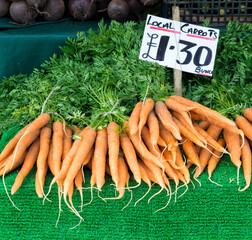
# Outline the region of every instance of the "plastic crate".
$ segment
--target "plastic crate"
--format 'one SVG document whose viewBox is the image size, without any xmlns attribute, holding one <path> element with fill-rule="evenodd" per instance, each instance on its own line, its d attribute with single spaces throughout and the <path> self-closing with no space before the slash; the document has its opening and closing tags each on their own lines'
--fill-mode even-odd
<svg viewBox="0 0 252 240">
<path fill-rule="evenodd" d="M 188 22 L 194 24 L 202 24 L 205 18 L 208 20 L 210 25 L 215 26 L 224 26 L 230 21 L 238 21 L 242 23 L 246 22 L 248 23 L 252 23 L 252 1 L 246 0 L 236 0 L 238 1 L 230 0 L 190 0 L 178 1 L 180 0 L 175 1 L 163 0 L 162 3 L 162 17 L 167 18 L 172 18 L 172 6 L 175 5 L 179 6 L 180 10 L 180 20 L 184 22 Z"/>
</svg>

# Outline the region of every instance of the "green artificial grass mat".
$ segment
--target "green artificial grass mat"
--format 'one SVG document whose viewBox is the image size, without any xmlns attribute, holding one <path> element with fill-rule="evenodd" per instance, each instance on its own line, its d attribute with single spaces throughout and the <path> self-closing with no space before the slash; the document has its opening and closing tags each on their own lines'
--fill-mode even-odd
<svg viewBox="0 0 252 240">
<path fill-rule="evenodd" d="M 94 189 L 94 198 L 92 203 L 83 207 L 83 211 L 79 214 L 85 219 L 77 228 L 70 229 L 79 223 L 78 217 L 68 209 L 63 201 L 61 215 L 57 229 L 55 225 L 58 215 L 58 192 L 55 184 L 48 198 L 53 202 L 45 201 L 44 206 L 42 199 L 37 197 L 34 186 L 36 167 L 26 177 L 20 189 L 11 198 L 20 211 L 14 208 L 6 195 L 1 176 L 0 191 L 0 239 L 101 239 L 129 239 L 133 240 L 142 239 L 172 239 L 176 240 L 189 239 L 195 240 L 200 239 L 238 239 L 243 240 L 252 239 L 252 187 L 243 192 L 239 192 L 236 180 L 236 168 L 230 161 L 229 156 L 224 156 L 221 160 L 212 177 L 213 180 L 224 185 L 220 187 L 210 182 L 206 171 L 199 177 L 202 187 L 194 179 L 195 189 L 190 182 L 188 191 L 174 203 L 174 194 L 168 207 L 161 211 L 153 213 L 158 209 L 164 206 L 168 199 L 165 191 L 154 197 L 148 205 L 147 200 L 161 188 L 154 184 L 149 194 L 134 207 L 134 203 L 148 190 L 148 186 L 143 182 L 139 188 L 132 189 L 133 197 L 132 202 L 122 211 L 121 209 L 129 202 L 131 195 L 126 189 L 125 196 L 120 200 L 110 200 L 106 203 L 97 196 L 97 190 Z M 0 151 L 20 128 L 16 126 L 4 132 L 0 141 Z M 113 197 L 115 193 L 111 179 L 106 175 L 106 182 L 100 195 L 104 197 Z M 17 169 L 5 176 L 5 182 L 9 193 L 19 169 Z M 76 187 L 73 196 L 74 205 L 79 211 L 80 197 Z M 82 185 L 89 188 L 90 170 L 85 168 L 85 175 L 86 183 Z M 90 200 L 90 189 L 85 189 L 83 202 L 87 204 Z M 52 178 L 52 174 L 48 172 L 44 189 L 46 193 Z M 242 170 L 240 170 L 240 187 L 245 185 Z M 130 186 L 136 185 L 131 176 Z M 184 192 L 185 188 L 180 188 L 178 195 Z M 174 191 L 174 183 L 170 184 Z"/>
</svg>

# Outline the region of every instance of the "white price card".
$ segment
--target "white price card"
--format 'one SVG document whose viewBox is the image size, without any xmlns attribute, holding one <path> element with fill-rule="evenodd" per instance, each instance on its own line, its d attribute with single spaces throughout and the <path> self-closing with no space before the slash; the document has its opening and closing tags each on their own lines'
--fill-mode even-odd
<svg viewBox="0 0 252 240">
<path fill-rule="evenodd" d="M 148 15 L 147 17 L 140 53 L 139 58 L 143 60 L 155 62 L 168 67 L 196 74 L 208 76 L 212 76 L 219 34 L 219 30 L 217 29 L 204 27 L 187 23 L 167 19 L 151 15 Z"/>
</svg>

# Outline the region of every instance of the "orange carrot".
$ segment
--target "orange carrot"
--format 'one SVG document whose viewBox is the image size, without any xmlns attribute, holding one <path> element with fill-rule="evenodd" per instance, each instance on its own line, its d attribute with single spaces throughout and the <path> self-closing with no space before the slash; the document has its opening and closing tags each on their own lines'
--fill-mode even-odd
<svg viewBox="0 0 252 240">
<path fill-rule="evenodd" d="M 162 124 L 160 124 L 160 135 L 165 142 L 167 147 L 168 147 L 168 150 L 171 151 L 174 161 L 175 161 L 176 157 L 176 149 L 178 145 L 178 141 L 174 138 L 170 131 L 165 128 L 164 128 Z"/>
<path fill-rule="evenodd" d="M 24 160 L 24 162 L 21 169 L 15 179 L 15 181 L 11 189 L 11 194 L 13 195 L 19 188 L 22 184 L 24 179 L 32 169 L 37 159 L 39 151 L 40 145 L 40 141 L 38 137 L 37 140 L 34 141 L 30 147 L 26 156 Z"/>
<path fill-rule="evenodd" d="M 221 114 L 216 111 L 211 109 L 196 102 L 192 101 L 180 96 L 176 96 L 174 95 L 169 97 L 180 103 L 193 108 L 191 111 L 195 112 L 201 115 L 204 115 L 208 118 L 206 119 L 211 119 L 215 121 L 223 123 L 226 127 L 229 126 L 231 126 L 236 127 L 235 123 L 231 120 L 225 117 Z"/>
<path fill-rule="evenodd" d="M 190 126 L 192 127 L 192 121 L 188 112 L 194 108 L 195 107 L 190 107 L 182 104 L 176 101 L 171 98 L 167 98 L 169 99 L 166 99 L 165 103 L 168 108 L 180 114 L 181 114 L 181 115 L 186 123 Z"/>
<path fill-rule="evenodd" d="M 166 161 L 162 155 L 162 153 L 157 145 L 154 145 L 154 146 L 151 144 L 149 131 L 147 127 L 145 125 L 142 130 L 142 137 L 145 143 L 149 150 L 154 156 L 158 157 L 164 166 L 164 169 L 168 176 L 172 178 L 175 182 L 177 185 L 178 183 L 178 179 L 175 173 L 172 168 L 172 166 L 171 168 L 168 162 L 166 162 Z"/>
<path fill-rule="evenodd" d="M 198 168 L 197 166 L 194 176 L 194 178 L 196 178 L 203 172 L 207 165 L 212 154 L 213 148 L 214 147 L 208 146 L 207 148 L 201 149 L 199 154 L 200 164 Z M 207 131 L 208 134 L 215 140 L 217 140 L 222 131 L 222 129 L 217 126 L 213 125 L 210 125 Z"/>
<path fill-rule="evenodd" d="M 167 147 L 167 145 L 163 138 L 162 138 L 159 136 L 157 143 L 158 144 L 152 144 L 155 145 L 153 146 L 158 145 L 165 148 Z"/>
<path fill-rule="evenodd" d="M 136 134 L 138 133 L 138 129 L 140 118 L 140 114 L 142 109 L 143 103 L 144 102 L 138 102 L 134 108 L 130 116 L 128 124 L 129 129 L 130 133 L 130 135 Z"/>
<path fill-rule="evenodd" d="M 235 120 L 238 126 L 244 133 L 247 138 L 251 141 L 252 141 L 252 126 L 248 119 L 242 116 L 237 116 Z"/>
<path fill-rule="evenodd" d="M 63 140 L 63 148 L 62 155 L 62 159 L 63 161 L 70 150 L 72 146 L 72 130 L 66 126 L 64 126 L 66 124 L 63 124 L 63 131 L 64 129 Z"/>
<path fill-rule="evenodd" d="M 252 108 L 246 108 L 243 112 L 244 117 L 250 121 L 251 123 L 252 121 Z"/>
<path fill-rule="evenodd" d="M 40 129 L 44 126 L 49 123 L 50 119 L 50 118 L 49 114 L 45 113 L 42 114 L 38 116 L 40 117 L 38 117 L 31 123 L 30 123 L 28 127 L 25 131 L 24 135 L 27 135 Z"/>
<path fill-rule="evenodd" d="M 216 168 L 216 167 L 219 162 L 222 155 L 221 151 L 215 150 L 213 155 L 211 157 L 208 163 L 208 173 L 209 179 L 212 183 L 211 177 L 213 172 Z M 225 146 L 225 142 L 223 138 L 219 138 L 218 143 L 219 144 L 224 148 Z M 219 185 L 218 183 L 217 185 Z"/>
<path fill-rule="evenodd" d="M 57 175 L 54 174 L 55 176 L 51 182 L 50 187 L 58 180 L 63 180 L 65 177 L 70 167 L 76 153 L 77 152 L 82 140 L 81 140 L 84 136 L 86 133 L 90 128 L 91 127 L 87 127 L 81 131 L 78 135 L 81 139 L 76 139 L 72 145 L 72 146 L 66 157 L 63 160 L 62 165 L 60 171 Z M 48 191 L 47 195 L 49 193 Z M 49 165 L 50 167 L 50 164 Z"/>
<path fill-rule="evenodd" d="M 158 119 L 155 114 L 153 110 L 149 113 L 147 120 L 147 124 L 150 132 L 151 143 L 154 145 L 157 145 L 160 140 L 159 137 L 159 126 Z"/>
<path fill-rule="evenodd" d="M 200 128 L 206 131 L 209 126 L 210 126 L 209 122 L 205 121 L 201 121 L 198 125 Z"/>
<path fill-rule="evenodd" d="M 104 198 L 105 200 L 108 199 L 120 199 L 124 196 L 125 190 L 125 185 L 128 185 L 128 183 L 130 176 L 128 172 L 128 168 L 123 157 L 119 156 L 118 159 L 118 174 L 119 172 L 118 187 L 119 195 L 117 197 L 109 198 Z"/>
<path fill-rule="evenodd" d="M 241 156 L 243 168 L 245 183 L 246 181 L 246 186 L 241 190 L 239 187 L 239 191 L 244 191 L 245 190 L 250 186 L 251 180 L 251 151 L 248 140 L 245 138 L 244 146 L 242 147 L 241 152 Z"/>
<path fill-rule="evenodd" d="M 53 133 L 52 137 L 53 149 L 53 162 L 55 166 L 55 174 L 57 175 L 61 168 L 61 162 L 63 150 L 63 123 L 58 121 L 53 124 Z"/>
<path fill-rule="evenodd" d="M 141 112 L 140 113 L 140 117 L 138 127 L 139 132 L 139 136 L 141 136 L 141 131 L 143 126 L 146 124 L 149 113 L 153 110 L 155 102 L 154 104 L 154 101 L 150 98 L 149 98 L 143 103 Z"/>
<path fill-rule="evenodd" d="M 44 195 L 43 187 L 44 185 L 45 178 L 47 171 L 48 167 L 48 163 L 47 161 L 49 153 L 51 136 L 52 130 L 51 128 L 46 126 L 41 129 L 40 138 L 40 149 L 38 154 L 37 163 L 37 170 L 35 178 L 35 187 L 38 197 L 42 198 Z"/>
<path fill-rule="evenodd" d="M 74 183 L 78 190 L 80 194 L 81 200 L 81 204 L 82 206 L 83 198 L 82 184 L 83 180 L 82 169 L 80 169 L 77 174 L 74 180 Z"/>
<path fill-rule="evenodd" d="M 12 171 L 22 165 L 26 156 L 28 150 L 27 149 L 23 152 L 22 156 L 13 163 L 12 160 L 12 155 L 8 158 L 6 163 L 4 167 L 0 171 L 0 176 L 3 176 L 1 175 L 6 174 Z"/>
<path fill-rule="evenodd" d="M 174 117 L 173 116 L 173 120 L 179 128 L 179 129 L 181 133 L 184 137 L 189 139 L 197 145 L 203 148 L 206 148 L 205 144 L 192 132 L 185 127 L 179 120 Z"/>
<path fill-rule="evenodd" d="M 140 139 L 138 134 L 135 134 L 131 135 L 129 130 L 128 129 L 128 123 L 126 120 L 123 125 L 125 128 L 134 146 L 137 151 L 141 156 L 155 164 L 161 168 L 164 169 L 164 167 L 160 160 L 150 152 L 146 146 L 141 139 Z"/>
<path fill-rule="evenodd" d="M 179 129 L 177 125 L 174 121 L 171 114 L 164 103 L 161 101 L 157 101 L 155 104 L 155 110 L 156 114 L 161 122 L 162 122 L 163 126 L 171 132 L 176 139 L 181 140 L 180 130 Z"/>
<path fill-rule="evenodd" d="M 119 126 L 118 124 L 114 122 L 110 122 L 107 127 L 108 141 L 108 148 L 109 164 L 111 172 L 112 178 L 116 186 L 116 189 L 118 186 L 119 175 L 118 170 L 118 158 L 120 145 L 119 140 Z"/>
<path fill-rule="evenodd" d="M 141 182 L 141 175 L 138 162 L 137 159 L 137 157 L 134 146 L 133 145 L 126 133 L 122 132 L 120 135 L 120 144 L 124 154 L 126 160 L 130 169 L 133 174 L 134 178 L 139 185 Z"/>
<path fill-rule="evenodd" d="M 230 154 L 231 154 L 231 160 L 234 164 L 236 166 L 239 168 L 241 166 L 241 162 L 240 157 L 241 159 L 240 139 L 238 134 L 234 134 L 226 129 L 224 129 L 223 132 L 223 136 Z"/>
<path fill-rule="evenodd" d="M 219 144 L 216 140 L 207 133 L 207 131 L 205 131 L 201 128 L 199 126 L 197 123 L 195 123 L 193 124 L 195 128 L 201 135 L 202 136 L 207 140 L 208 144 L 214 148 L 215 149 L 219 151 L 224 153 L 228 153 L 224 147 Z"/>
<path fill-rule="evenodd" d="M 25 135 L 23 134 L 16 146 L 14 150 L 12 155 L 10 156 L 10 160 L 12 164 L 15 164 L 15 161 L 18 161 L 20 157 L 22 157 L 24 152 L 34 141 L 39 135 L 40 134 L 40 130 L 37 130 L 29 134 Z M 22 141 L 20 143 L 20 141 L 22 137 Z"/>
<path fill-rule="evenodd" d="M 9 153 L 13 150 L 23 134 L 29 125 L 27 125 L 22 129 L 10 140 L 2 151 L 0 155 L 0 162 L 9 155 Z"/>
<path fill-rule="evenodd" d="M 92 128 L 90 128 L 83 137 L 83 139 L 82 139 L 79 147 L 75 155 L 71 165 L 68 171 L 64 181 L 64 199 L 66 202 L 66 198 L 68 190 L 70 186 L 71 182 L 73 182 L 75 177 L 80 169 L 83 162 L 87 156 L 95 141 L 96 135 L 96 130 L 95 130 Z"/>
<path fill-rule="evenodd" d="M 206 145 L 207 145 L 207 143 L 206 139 L 202 136 L 201 135 L 197 129 L 195 128 L 193 124 L 187 124 L 189 123 L 185 121 L 183 116 L 180 113 L 173 111 L 172 114 L 182 125 L 196 136 L 200 141 Z"/>
<path fill-rule="evenodd" d="M 195 146 L 192 142 L 192 141 L 183 137 L 182 136 L 182 140 L 181 141 L 184 152 L 190 161 L 194 164 L 198 166 L 200 164 L 199 159 L 199 157 L 196 151 L 196 147 Z"/>
<path fill-rule="evenodd" d="M 73 128 L 73 133 L 75 134 L 76 133 L 80 133 L 81 131 L 81 130 L 78 126 L 74 125 L 72 126 Z"/>
<path fill-rule="evenodd" d="M 164 151 L 164 155 L 166 159 L 169 163 L 173 169 L 178 169 L 184 176 L 188 184 L 190 180 L 190 174 L 188 169 L 185 165 L 185 161 L 184 163 L 182 155 L 178 146 L 176 149 L 176 159 L 174 163 L 173 158 L 171 154 L 167 149 Z"/>
<path fill-rule="evenodd" d="M 108 147 L 108 142 L 107 131 L 105 128 L 97 131 L 97 135 L 95 144 L 94 157 L 93 161 L 95 162 L 96 176 L 96 182 L 98 190 L 102 190 L 101 189 L 105 182 L 105 172 L 106 158 Z"/>
</svg>

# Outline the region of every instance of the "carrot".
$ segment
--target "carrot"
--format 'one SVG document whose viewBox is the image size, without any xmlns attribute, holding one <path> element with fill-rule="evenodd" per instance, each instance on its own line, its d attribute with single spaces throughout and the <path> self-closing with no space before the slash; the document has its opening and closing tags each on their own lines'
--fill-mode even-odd
<svg viewBox="0 0 252 240">
<path fill-rule="evenodd" d="M 128 123 L 129 131 L 130 131 L 130 135 L 136 134 L 138 133 L 138 129 L 140 118 L 140 114 L 142 109 L 143 103 L 144 102 L 138 102 L 134 108 L 130 116 Z"/>
<path fill-rule="evenodd" d="M 15 165 L 15 161 L 18 161 L 20 157 L 22 157 L 24 152 L 34 141 L 39 135 L 40 134 L 40 130 L 37 130 L 29 134 L 25 135 L 23 134 L 16 146 L 13 152 L 13 153 L 10 158 L 13 165 L 14 163 Z M 23 140 L 20 142 L 21 138 Z"/>
<path fill-rule="evenodd" d="M 159 136 L 157 143 L 158 144 L 152 144 L 155 145 L 153 146 L 158 145 L 162 147 L 167 148 L 167 145 L 163 138 L 162 138 Z"/>
<path fill-rule="evenodd" d="M 118 159 L 118 174 L 119 172 L 118 187 L 119 195 L 117 197 L 109 198 L 103 198 L 104 200 L 109 199 L 120 199 L 124 196 L 125 190 L 125 185 L 128 185 L 128 183 L 130 176 L 128 172 L 128 168 L 123 157 L 119 156 Z"/>
<path fill-rule="evenodd" d="M 247 138 L 251 141 L 252 141 L 252 126 L 248 119 L 242 116 L 237 116 L 235 120 L 238 126 L 244 133 Z"/>
<path fill-rule="evenodd" d="M 33 122 L 29 124 L 28 128 L 25 131 L 24 136 L 36 131 L 37 130 L 41 129 L 44 126 L 49 123 L 50 119 L 50 118 L 49 114 L 45 113 L 42 114 L 38 116 Z"/>
<path fill-rule="evenodd" d="M 148 186 L 149 187 L 146 193 L 140 198 L 135 202 L 134 206 L 136 206 L 136 204 L 140 201 L 150 192 L 151 188 L 151 181 L 143 165 L 144 165 L 143 162 L 138 160 L 139 167 L 141 176 L 141 178 Z"/>
<path fill-rule="evenodd" d="M 165 128 L 164 127 L 161 123 L 160 126 L 160 135 L 165 142 L 167 146 L 169 151 L 171 151 L 174 161 L 175 161 L 176 157 L 176 149 L 178 145 L 178 141 L 174 138 L 170 131 Z"/>
<path fill-rule="evenodd" d="M 147 172 L 148 176 L 151 180 L 159 185 L 162 189 L 166 189 L 165 183 L 163 178 L 163 174 L 160 168 L 154 164 L 143 157 L 140 156 L 140 157 L 144 164 L 147 168 L 145 168 L 146 172 Z"/>
<path fill-rule="evenodd" d="M 179 120 L 174 117 L 173 118 L 174 122 L 176 123 L 179 128 L 181 133 L 184 137 L 189 139 L 197 145 L 203 148 L 206 148 L 205 144 L 192 132 L 185 127 Z"/>
<path fill-rule="evenodd" d="M 192 125 L 192 121 L 188 112 L 194 108 L 195 107 L 190 107 L 182 104 L 176 101 L 171 98 L 167 98 L 169 99 L 166 99 L 165 103 L 168 108 L 180 114 L 182 114 L 181 115 L 186 123 L 190 126 L 193 127 Z"/>
<path fill-rule="evenodd" d="M 78 126 L 74 125 L 72 125 L 73 129 L 73 133 L 75 134 L 76 133 L 80 133 L 81 131 L 81 130 Z"/>
<path fill-rule="evenodd" d="M 35 178 L 35 187 L 38 197 L 42 198 L 44 194 L 43 189 L 44 182 L 48 167 L 47 159 L 49 154 L 50 144 L 52 130 L 51 128 L 46 126 L 41 129 L 40 138 L 40 147 L 37 159 L 37 170 Z"/>
<path fill-rule="evenodd" d="M 147 120 L 147 123 L 150 133 L 151 142 L 153 145 L 157 145 L 158 143 L 160 144 L 159 130 L 159 126 L 158 119 L 155 114 L 153 110 L 149 113 Z"/>
<path fill-rule="evenodd" d="M 209 180 L 214 183 L 217 184 L 211 180 L 211 177 L 213 172 L 216 168 L 216 167 L 219 162 L 222 155 L 221 151 L 215 150 L 213 155 L 211 157 L 208 163 L 208 172 Z M 218 144 L 219 144 L 223 147 L 225 147 L 225 142 L 223 138 L 219 138 L 218 140 Z M 219 185 L 218 183 L 217 185 Z"/>
<path fill-rule="evenodd" d="M 118 130 L 119 132 L 119 126 L 118 124 L 114 122 L 110 122 L 107 127 L 108 141 L 108 148 L 109 164 L 111 172 L 112 178 L 116 186 L 117 189 L 118 185 L 119 175 L 118 170 L 118 158 L 120 145 L 119 141 L 120 141 Z"/>
<path fill-rule="evenodd" d="M 22 165 L 27 154 L 28 150 L 27 149 L 23 152 L 22 156 L 13 163 L 12 160 L 12 155 L 8 158 L 6 163 L 4 167 L 0 171 L 0 176 L 2 176 L 12 171 Z"/>
<path fill-rule="evenodd" d="M 48 195 L 50 191 L 52 185 L 58 180 L 63 180 L 65 177 L 69 168 L 70 168 L 72 162 L 76 153 L 77 152 L 82 140 L 80 139 L 76 139 L 72 145 L 71 149 L 70 150 L 66 156 L 63 160 L 61 168 L 58 174 L 54 174 L 54 178 L 52 180 L 50 184 L 49 190 L 47 194 Z M 85 128 L 77 135 L 81 138 L 83 138 L 86 133 L 90 128 L 91 127 L 87 127 Z M 49 166 L 50 168 L 50 163 Z"/>
<path fill-rule="evenodd" d="M 74 180 L 78 172 L 86 158 L 94 144 L 96 136 L 96 130 L 90 127 L 86 132 L 75 155 L 70 167 L 65 178 L 64 183 L 64 200 L 67 205 L 80 219 L 82 221 L 83 219 L 78 212 L 74 207 L 69 205 L 67 201 L 67 194 L 71 185 L 71 184 Z"/>
<path fill-rule="evenodd" d="M 199 126 L 197 123 L 195 123 L 193 124 L 195 128 L 201 135 L 202 136 L 207 140 L 208 144 L 214 148 L 215 149 L 221 152 L 225 153 L 229 154 L 228 153 L 225 148 L 221 145 L 212 137 L 205 131 L 201 128 Z"/>
<path fill-rule="evenodd" d="M 97 131 L 97 135 L 95 145 L 94 156 L 95 168 L 97 173 L 96 174 L 96 182 L 98 190 L 100 191 L 105 182 L 105 172 L 106 158 L 108 147 L 108 142 L 107 131 L 105 128 Z"/>
<path fill-rule="evenodd" d="M 246 108 L 243 112 L 244 117 L 250 121 L 251 123 L 252 121 L 252 108 Z"/>
<path fill-rule="evenodd" d="M 53 124 L 53 133 L 52 137 L 53 151 L 53 162 L 55 166 L 55 176 L 60 171 L 61 167 L 61 162 L 63 150 L 63 123 L 58 121 Z"/>
<path fill-rule="evenodd" d="M 169 163 L 165 161 L 160 150 L 157 145 L 154 145 L 154 146 L 151 144 L 149 131 L 147 127 L 145 125 L 142 130 L 142 136 L 145 143 L 149 150 L 154 156 L 158 157 L 164 166 L 164 169 L 168 176 L 172 178 L 175 182 L 177 186 L 178 182 L 178 179 L 175 173 L 171 167 L 170 167 Z"/>
<path fill-rule="evenodd" d="M 15 179 L 15 181 L 11 189 L 11 194 L 13 195 L 19 188 L 21 186 L 24 179 L 32 169 L 37 159 L 39 151 L 40 145 L 40 141 L 38 137 L 37 140 L 34 141 L 30 147 L 26 156 L 24 160 L 24 162 L 21 169 Z"/>
<path fill-rule="evenodd" d="M 63 128 L 64 132 L 63 137 L 63 148 L 62 155 L 62 159 L 63 161 L 70 150 L 72 146 L 72 130 L 69 128 L 64 125 L 66 124 L 63 124 Z"/>
<path fill-rule="evenodd" d="M 193 108 L 191 111 L 195 112 L 201 115 L 204 115 L 208 118 L 206 119 L 211 119 L 214 121 L 222 123 L 227 127 L 230 126 L 236 127 L 235 122 L 227 118 L 221 114 L 216 111 L 211 109 L 196 102 L 192 101 L 180 96 L 176 96 L 174 95 L 169 97 L 180 103 Z"/>
<path fill-rule="evenodd" d="M 251 151 L 248 140 L 245 138 L 244 146 L 242 147 L 241 152 L 241 156 L 243 168 L 245 183 L 246 181 L 246 186 L 241 190 L 240 188 L 237 190 L 242 191 L 243 191 L 247 189 L 250 185 L 251 181 Z"/>
<path fill-rule="evenodd" d="M 154 102 L 151 98 L 147 98 L 145 102 L 143 102 L 142 107 L 142 109 L 140 113 L 140 117 L 138 126 L 139 136 L 141 136 L 141 131 L 143 126 L 146 124 L 149 113 L 153 110 L 155 102 L 154 104 Z"/>
<path fill-rule="evenodd" d="M 197 167 L 194 175 L 194 179 L 195 179 L 203 172 L 207 165 L 212 154 L 213 148 L 214 147 L 208 146 L 207 148 L 201 149 L 199 155 L 200 163 L 199 167 Z M 213 125 L 210 125 L 207 131 L 208 134 L 215 140 L 217 140 L 222 131 L 222 129 L 217 126 Z"/>
<path fill-rule="evenodd" d="M 126 160 L 130 169 L 133 174 L 134 178 L 139 185 L 141 182 L 141 175 L 139 166 L 135 149 L 132 143 L 126 133 L 122 132 L 120 135 L 120 144 L 124 154 Z"/>
<path fill-rule="evenodd" d="M 184 137 L 183 136 L 181 141 L 184 152 L 190 161 L 194 164 L 198 166 L 200 164 L 199 159 L 199 157 L 196 151 L 196 147 L 195 146 L 192 142 L 191 140 L 187 139 Z"/>
<path fill-rule="evenodd" d="M 180 130 L 179 129 L 177 125 L 174 121 L 171 114 L 164 103 L 161 101 L 157 101 L 155 104 L 155 112 L 159 119 L 162 123 L 164 127 L 170 131 L 176 139 L 181 140 Z"/>
<path fill-rule="evenodd" d="M 176 149 L 176 159 L 175 163 L 171 154 L 167 149 L 165 150 L 164 151 L 164 155 L 166 159 L 169 163 L 173 169 L 178 169 L 184 176 L 188 184 L 190 180 L 190 174 L 188 169 L 185 165 L 185 161 L 184 163 L 182 155 L 178 146 Z"/>
<path fill-rule="evenodd" d="M 20 139 L 21 137 L 22 136 L 29 125 L 27 125 L 19 131 L 7 144 L 2 151 L 0 155 L 0 162 L 8 156 L 12 150 L 13 150 Z"/>
<path fill-rule="evenodd" d="M 206 145 L 207 145 L 207 140 L 202 136 L 201 135 L 197 129 L 196 129 L 192 123 L 190 124 L 187 123 L 189 122 L 186 122 L 184 118 L 180 113 L 173 111 L 172 114 L 177 120 L 179 120 L 182 125 L 196 136 L 200 141 Z"/>
<path fill-rule="evenodd" d="M 164 169 L 164 167 L 160 160 L 150 152 L 146 146 L 141 139 L 140 139 L 138 134 L 135 134 L 131 135 L 130 132 L 127 127 L 128 126 L 128 122 L 126 120 L 123 125 L 125 128 L 134 146 L 137 151 L 141 156 L 155 164 L 161 168 Z"/>
<path fill-rule="evenodd" d="M 209 122 L 205 121 L 201 121 L 198 125 L 200 128 L 206 131 L 209 126 L 210 126 Z"/>
<path fill-rule="evenodd" d="M 94 146 L 92 146 L 92 147 L 88 153 L 88 154 L 85 158 L 82 163 L 82 165 L 86 165 L 91 159 L 94 153 Z"/>
<path fill-rule="evenodd" d="M 66 200 L 66 196 L 71 183 L 72 182 L 73 182 L 83 162 L 87 156 L 93 145 L 95 141 L 96 135 L 96 130 L 95 130 L 92 128 L 90 128 L 83 137 L 83 139 L 82 139 L 79 147 L 75 155 L 71 165 L 68 171 L 64 181 L 64 200 Z"/>
<path fill-rule="evenodd" d="M 231 154 L 231 160 L 234 164 L 236 166 L 239 168 L 241 166 L 241 162 L 240 157 L 241 159 L 240 139 L 238 134 L 234 134 L 226 129 L 224 129 L 223 132 L 223 136 L 230 154 Z"/>
<path fill-rule="evenodd" d="M 83 204 L 83 193 L 82 186 L 83 178 L 82 169 L 80 169 L 77 174 L 74 180 L 74 183 L 78 190 L 80 194 L 81 202 L 81 207 Z M 82 212 L 82 207 L 81 210 Z"/>
</svg>

